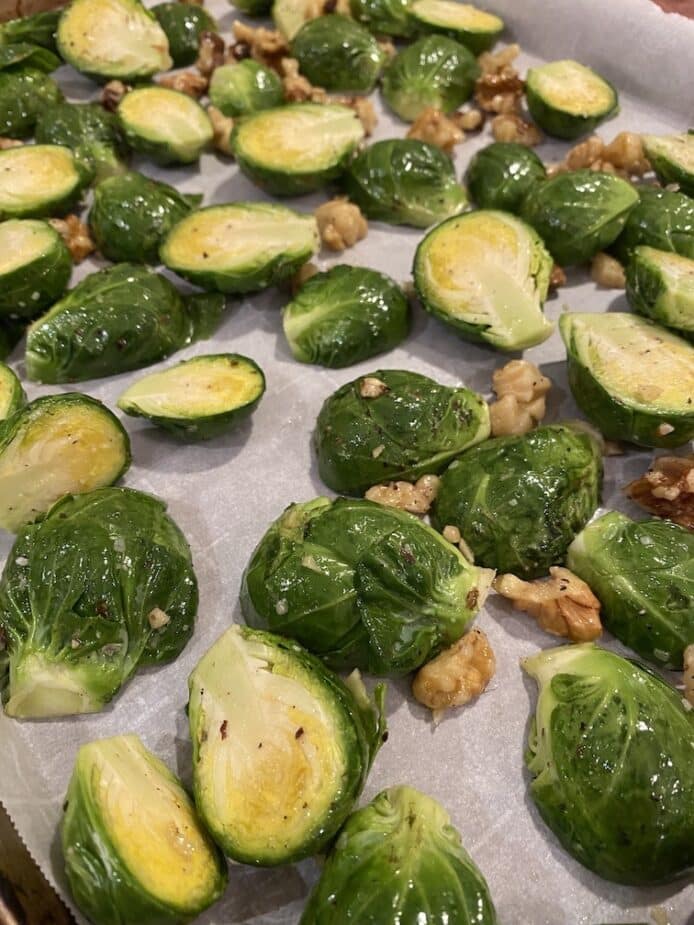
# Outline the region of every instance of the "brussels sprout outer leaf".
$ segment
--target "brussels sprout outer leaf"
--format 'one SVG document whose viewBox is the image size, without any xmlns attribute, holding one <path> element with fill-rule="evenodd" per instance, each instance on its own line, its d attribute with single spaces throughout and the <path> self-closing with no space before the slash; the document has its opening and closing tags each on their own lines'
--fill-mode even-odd
<svg viewBox="0 0 694 925">
<path fill-rule="evenodd" d="M 690 132 L 677 135 L 663 136 L 641 135 L 646 156 L 661 183 L 665 185 L 672 183 L 677 183 L 681 191 L 690 197 L 694 196 L 694 136 Z"/>
<path fill-rule="evenodd" d="M 40 143 L 62 145 L 72 150 L 91 181 L 97 182 L 111 175 L 123 173 L 126 169 L 122 159 L 128 152 L 121 134 L 116 116 L 97 104 L 90 103 L 84 104 L 62 103 L 43 110 L 38 119 L 35 132 L 36 141 Z"/>
<path fill-rule="evenodd" d="M 70 150 L 62 146 L 48 145 L 24 145 L 0 151 L 0 219 L 40 217 L 64 214 L 78 201 L 87 179 Z"/>
<path fill-rule="evenodd" d="M 528 108 L 533 118 L 545 132 L 555 137 L 572 140 L 590 132 L 601 122 L 617 113 L 619 109 L 617 92 L 611 84 L 591 69 L 573 60 L 560 60 L 527 70 L 526 95 Z"/>
<path fill-rule="evenodd" d="M 30 16 L 13 19 L 0 24 L 0 45 L 13 44 L 20 42 L 29 42 L 48 49 L 54 53 L 57 49 L 55 35 L 61 11 L 56 9 L 37 13 Z"/>
<path fill-rule="evenodd" d="M 280 106 L 284 101 L 284 90 L 278 74 L 270 68 L 250 58 L 234 64 L 224 65 L 215 69 L 210 82 L 209 95 L 211 103 L 227 116 L 233 117 Z"/>
<path fill-rule="evenodd" d="M 412 0 L 350 0 L 350 10 L 353 17 L 372 31 L 375 35 L 387 35 L 408 38 L 414 33 L 415 28 L 409 13 Z"/>
<path fill-rule="evenodd" d="M 27 66 L 0 73 L 0 136 L 18 139 L 25 139 L 31 135 L 39 115 L 44 109 L 63 100 L 63 94 L 56 82 L 42 71 Z"/>
<path fill-rule="evenodd" d="M 658 250 L 644 245 L 635 247 L 626 268 L 626 294 L 630 305 L 635 311 L 679 332 L 688 339 L 694 339 L 694 260 L 670 252 Z"/>
<path fill-rule="evenodd" d="M 19 379 L 12 369 L 3 363 L 0 363 L 0 421 L 3 421 L 10 417 L 26 403 L 26 395 Z"/>
<path fill-rule="evenodd" d="M 458 41 L 477 55 L 491 48 L 500 35 L 504 28 L 503 20 L 499 17 L 470 5 L 453 0 L 414 0 L 409 11 L 416 28 L 423 33 L 440 33 Z"/>
<path fill-rule="evenodd" d="M 646 245 L 665 251 L 670 251 L 694 259 L 694 200 L 682 193 L 645 186 L 639 190 L 639 200 L 629 214 L 623 230 L 613 245 L 612 252 L 623 262 L 627 264 L 630 254 L 637 245 Z"/>
<path fill-rule="evenodd" d="M 465 177 L 466 184 L 470 195 L 479 208 L 499 210 L 517 213 L 524 198 L 538 181 L 546 180 L 546 171 L 543 163 L 533 150 L 519 144 L 513 143 L 494 142 L 476 153 L 470 161 Z"/>
<path fill-rule="evenodd" d="M 217 22 L 204 7 L 188 3 L 172 2 L 164 2 L 153 6 L 151 10 L 167 37 L 170 55 L 176 68 L 184 67 L 194 64 L 198 56 L 200 35 L 205 31 L 218 32 Z"/>
<path fill-rule="evenodd" d="M 61 64 L 60 58 L 50 50 L 29 42 L 19 42 L 5 45 L 0 44 L 0 71 L 4 71 L 20 65 L 47 73 L 56 70 Z"/>
<path fill-rule="evenodd" d="M 73 265 L 70 253 L 61 236 L 47 223 L 37 220 L 10 219 L 0 224 L 0 316 L 30 318 L 57 300 L 67 288 Z"/>
<path fill-rule="evenodd" d="M 347 17 L 336 14 L 329 14 L 308 20 L 293 38 L 291 45 L 292 56 L 299 62 L 300 70 L 312 84 L 323 87 L 329 91 L 360 92 L 367 93 L 373 89 L 384 62 L 384 53 L 371 33 L 364 27 Z"/>
<path fill-rule="evenodd" d="M 694 805 L 690 797 L 694 787 L 694 713 L 685 711 L 679 694 L 654 673 L 613 653 L 588 643 L 551 649 L 524 660 L 523 667 L 540 685 L 535 721 L 528 740 L 526 762 L 534 777 L 530 792 L 543 818 L 566 849 L 580 862 L 606 879 L 640 886 L 671 881 L 694 870 Z"/>
<path fill-rule="evenodd" d="M 127 142 L 134 150 L 152 159 L 155 163 L 165 166 L 175 164 L 188 164 L 196 162 L 213 140 L 213 128 L 205 109 L 194 99 L 184 93 L 157 85 L 136 88 L 125 95 L 118 106 L 117 113 L 121 128 Z"/>
</svg>

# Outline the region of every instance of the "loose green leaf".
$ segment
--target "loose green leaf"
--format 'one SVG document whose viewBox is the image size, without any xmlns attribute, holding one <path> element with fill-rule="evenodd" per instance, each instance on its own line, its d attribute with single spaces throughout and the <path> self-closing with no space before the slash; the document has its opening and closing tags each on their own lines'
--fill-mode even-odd
<svg viewBox="0 0 694 925">
<path fill-rule="evenodd" d="M 54 52 L 57 51 L 56 40 L 56 31 L 62 10 L 54 9 L 34 14 L 30 16 L 10 20 L 0 24 L 0 45 L 13 44 L 21 42 L 27 42 L 35 44 Z"/>
</svg>

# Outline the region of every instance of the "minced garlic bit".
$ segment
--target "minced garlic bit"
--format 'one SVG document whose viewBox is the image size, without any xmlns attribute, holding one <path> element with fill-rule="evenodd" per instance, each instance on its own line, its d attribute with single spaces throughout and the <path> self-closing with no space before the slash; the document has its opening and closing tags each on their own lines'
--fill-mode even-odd
<svg viewBox="0 0 694 925">
<path fill-rule="evenodd" d="M 526 582 L 511 574 L 499 575 L 493 583 L 498 593 L 512 601 L 515 608 L 526 612 L 535 618 L 542 629 L 554 635 L 568 638 L 575 642 L 586 642 L 599 638 L 602 632 L 600 617 L 600 603 L 586 583 L 568 569 L 561 567 L 551 567 L 550 578 Z"/>
<path fill-rule="evenodd" d="M 334 251 L 341 251 L 351 247 L 368 234 L 368 225 L 367 221 L 356 204 L 352 203 L 344 197 L 337 197 L 318 207 L 314 212 L 322 243 L 328 249 Z"/>
<path fill-rule="evenodd" d="M 299 63 L 295 58 L 284 57 L 280 60 L 279 67 L 286 102 L 306 102 L 323 103 L 327 102 L 327 91 L 321 87 L 313 86 L 307 78 L 299 73 Z"/>
<path fill-rule="evenodd" d="M 382 505 L 393 507 L 415 514 L 424 515 L 428 512 L 438 492 L 440 481 L 439 477 L 434 475 L 424 475 L 414 483 L 403 481 L 390 482 L 386 484 L 374 486 L 367 491 L 365 495 L 366 499 Z"/>
<path fill-rule="evenodd" d="M 212 31 L 206 30 L 201 33 L 198 44 L 198 55 L 195 65 L 199 72 L 206 77 L 210 77 L 215 69 L 225 63 L 226 48 L 224 40 L 220 35 Z"/>
<path fill-rule="evenodd" d="M 281 60 L 289 55 L 289 44 L 279 31 L 260 27 L 254 28 L 245 24 L 239 20 L 235 20 L 232 26 L 232 30 L 236 41 L 245 43 L 249 47 L 251 57 L 278 71 Z"/>
<path fill-rule="evenodd" d="M 88 225 L 80 220 L 77 215 L 72 214 L 62 219 L 48 219 L 49 223 L 61 235 L 69 250 L 74 263 L 79 263 L 96 250 L 96 245 L 91 237 Z"/>
<path fill-rule="evenodd" d="M 23 146 L 24 142 L 18 139 L 11 138 L 7 137 L 0 137 L 0 150 L 6 150 L 12 148 Z"/>
<path fill-rule="evenodd" d="M 646 157 L 640 135 L 632 132 L 620 132 L 608 145 L 598 136 L 592 136 L 571 148 L 562 162 L 548 166 L 549 175 L 581 169 L 587 169 L 612 173 L 625 178 L 642 176 L 650 171 L 651 165 Z"/>
<path fill-rule="evenodd" d="M 463 132 L 452 119 L 435 107 L 429 106 L 424 109 L 416 119 L 407 133 L 407 138 L 419 140 L 437 146 L 450 155 L 455 145 L 461 143 L 465 137 Z"/>
<path fill-rule="evenodd" d="M 662 456 L 655 458 L 647 473 L 642 477 L 630 483 L 626 488 L 626 495 L 646 510 L 661 517 L 666 518 L 690 530 L 694 530 L 694 455 L 686 456 Z"/>
<path fill-rule="evenodd" d="M 694 708 L 694 644 L 690 644 L 685 648 L 684 655 L 684 672 L 683 676 L 684 694 L 685 700 Z"/>
<path fill-rule="evenodd" d="M 101 92 L 100 101 L 103 108 L 114 113 L 122 99 L 133 87 L 119 80 L 111 80 L 105 84 Z"/>
<path fill-rule="evenodd" d="M 159 629 L 165 626 L 169 623 L 171 618 L 166 612 L 156 606 L 148 613 L 147 618 L 152 629 Z"/>
<path fill-rule="evenodd" d="M 230 141 L 234 123 L 232 118 L 224 115 L 218 108 L 211 105 L 207 109 L 207 113 L 213 128 L 213 145 L 215 149 L 228 156 L 233 156 L 233 152 Z"/>
<path fill-rule="evenodd" d="M 473 629 L 419 670 L 413 680 L 412 689 L 415 698 L 434 712 L 436 723 L 445 709 L 463 705 L 480 696 L 495 673 L 496 664 L 495 657 L 487 636 L 480 629 Z"/>
<path fill-rule="evenodd" d="M 182 71 L 177 73 L 161 77 L 158 85 L 184 93 L 196 99 L 200 98 L 207 90 L 209 82 L 208 78 L 201 73 L 197 73 L 193 71 Z"/>
<path fill-rule="evenodd" d="M 540 144 L 543 139 L 541 132 L 534 124 L 527 122 L 515 113 L 505 113 L 496 116 L 491 122 L 492 134 L 495 140 L 501 142 L 512 142 L 530 147 Z"/>
<path fill-rule="evenodd" d="M 546 396 L 552 386 L 551 380 L 542 374 L 536 365 L 526 360 L 513 360 L 493 372 L 493 387 L 498 400 L 490 404 L 491 431 L 493 436 L 524 434 L 535 428 L 546 414 Z"/>
<path fill-rule="evenodd" d="M 600 287 L 615 289 L 624 289 L 626 284 L 625 273 L 622 264 L 613 257 L 603 252 L 599 252 L 594 257 L 591 264 L 591 277 Z"/>
<path fill-rule="evenodd" d="M 376 398 L 385 394 L 389 391 L 389 387 L 381 380 L 375 377 L 366 377 L 361 380 L 359 387 L 359 393 L 362 398 Z"/>
</svg>

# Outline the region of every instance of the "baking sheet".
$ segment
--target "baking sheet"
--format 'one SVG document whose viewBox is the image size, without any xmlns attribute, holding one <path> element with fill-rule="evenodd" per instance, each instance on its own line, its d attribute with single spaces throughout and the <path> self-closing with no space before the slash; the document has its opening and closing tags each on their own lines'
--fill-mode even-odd
<svg viewBox="0 0 694 925">
<path fill-rule="evenodd" d="M 0 795 L 36 861 L 65 897 L 66 893 L 56 835 L 63 800 L 77 747 L 93 739 L 132 731 L 186 780 L 190 780 L 190 746 L 185 712 L 188 674 L 208 647 L 232 621 L 241 620 L 237 599 L 241 573 L 257 540 L 288 503 L 328 492 L 318 478 L 309 439 L 322 402 L 337 386 L 380 367 L 412 369 L 449 384 L 463 383 L 489 395 L 492 370 L 509 359 L 491 350 L 466 343 L 416 307 L 410 339 L 389 354 L 343 370 L 329 371 L 295 363 L 282 336 L 279 310 L 287 297 L 273 290 L 231 303 L 216 337 L 181 351 L 176 360 L 208 352 L 233 350 L 253 357 L 267 374 L 267 393 L 250 421 L 234 434 L 199 446 L 182 446 L 142 421 L 123 418 L 132 440 L 133 464 L 123 484 L 160 495 L 191 543 L 201 594 L 197 632 L 180 658 L 168 666 L 139 673 L 102 714 L 61 720 L 20 723 L 0 715 Z M 412 701 L 406 681 L 389 684 L 387 703 L 391 736 L 375 762 L 362 801 L 388 786 L 405 782 L 432 794 L 448 808 L 464 842 L 488 880 L 501 923 L 508 925 L 595 925 L 600 922 L 645 922 L 654 907 L 663 907 L 671 925 L 692 925 L 694 887 L 682 885 L 640 890 L 611 884 L 591 874 L 563 851 L 528 799 L 523 754 L 528 721 L 535 704 L 535 686 L 521 674 L 519 659 L 559 641 L 539 631 L 533 621 L 492 594 L 478 619 L 497 655 L 497 673 L 486 693 L 474 704 L 455 712 L 435 730 L 425 709 Z M 512 37 L 544 59 L 573 55 L 605 72 L 621 89 L 622 113 L 601 129 L 607 139 L 623 129 L 658 132 L 687 129 L 692 115 L 690 73 L 694 23 L 661 12 L 645 0 L 498 2 L 493 8 L 509 19 Z M 207 925 L 251 922 L 257 925 L 296 923 L 319 867 L 311 860 L 295 866 L 264 870 L 232 865 L 227 896 L 199 920 Z M 197 168 L 160 170 L 137 160 L 133 166 L 190 192 L 204 191 L 206 204 L 267 197 L 240 175 L 232 162 L 206 154 Z M 342 262 L 375 267 L 403 282 L 409 279 L 413 251 L 423 232 L 372 223 L 368 237 L 343 255 L 318 257 L 321 266 Z M 564 310 L 595 311 L 627 309 L 623 293 L 598 289 L 577 272 L 545 308 L 553 320 Z M 547 421 L 578 416 L 566 384 L 563 346 L 557 333 L 544 344 L 525 353 L 554 381 Z M 604 506 L 639 514 L 623 497 L 621 487 L 646 469 L 651 454 L 633 452 L 605 460 Z M 116 398 L 137 373 L 76 385 L 114 407 Z M 56 76 L 73 99 L 95 96 L 94 85 L 65 69 Z M 491 140 L 488 130 L 456 148 L 456 165 L 460 173 L 473 152 Z M 383 113 L 374 138 L 404 136 L 407 127 Z M 222 0 L 208 3 L 227 34 L 235 14 Z M 537 150 L 545 160 L 560 159 L 566 144 L 547 144 Z M 289 203 L 307 212 L 326 197 L 317 195 Z M 30 399 L 62 389 L 27 384 Z M 6 557 L 13 538 L 0 537 L 0 557 Z M 99 264 L 89 260 L 76 273 L 79 278 Z M 625 651 L 607 635 L 604 643 L 618 651 Z M 23 373 L 19 352 L 11 364 Z M 523 55 L 522 67 L 538 59 Z"/>
</svg>

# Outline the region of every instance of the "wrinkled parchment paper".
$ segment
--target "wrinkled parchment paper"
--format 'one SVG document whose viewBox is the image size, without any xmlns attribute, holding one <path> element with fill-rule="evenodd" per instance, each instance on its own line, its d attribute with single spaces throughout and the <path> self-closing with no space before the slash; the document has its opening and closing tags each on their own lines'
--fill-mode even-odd
<svg viewBox="0 0 694 925">
<path fill-rule="evenodd" d="M 267 392 L 251 420 L 230 436 L 195 446 L 180 445 L 145 422 L 124 418 L 133 446 L 133 464 L 123 483 L 161 496 L 190 541 L 202 593 L 196 634 L 176 663 L 137 674 L 102 714 L 54 721 L 19 723 L 0 714 L 0 796 L 37 863 L 67 899 L 56 831 L 75 754 L 81 742 L 131 731 L 189 782 L 190 748 L 186 717 L 187 677 L 199 658 L 231 621 L 241 620 L 237 599 L 241 573 L 257 540 L 288 503 L 327 492 L 318 477 L 309 439 L 322 401 L 339 385 L 380 367 L 412 369 L 449 384 L 462 383 L 489 395 L 491 371 L 509 358 L 466 342 L 416 308 L 410 339 L 389 354 L 344 370 L 330 371 L 295 363 L 282 336 L 279 310 L 288 297 L 275 290 L 230 303 L 224 323 L 212 340 L 196 344 L 162 365 L 205 352 L 234 351 L 252 356 L 267 373 Z M 651 921 L 651 909 L 663 907 L 671 925 L 694 922 L 694 887 L 681 884 L 654 889 L 625 888 L 600 879 L 572 860 L 541 821 L 528 795 L 523 753 L 528 722 L 536 700 L 534 685 L 520 672 L 519 659 L 558 642 L 493 594 L 478 619 L 497 653 L 497 674 L 484 696 L 434 728 L 427 711 L 412 700 L 407 682 L 390 683 L 387 701 L 391 736 L 375 762 L 363 799 L 390 785 L 407 782 L 439 799 L 449 810 L 463 840 L 487 879 L 503 925 L 590 925 Z M 621 90 L 622 113 L 600 130 L 608 140 L 621 129 L 660 132 L 688 129 L 694 117 L 691 83 L 694 22 L 664 14 L 646 0 L 522 0 L 498 0 L 491 6 L 509 21 L 509 38 L 543 59 L 573 56 L 605 73 Z M 226 897 L 200 919 L 206 925 L 288 925 L 296 922 L 319 867 L 311 859 L 299 865 L 265 870 L 233 865 Z M 196 168 L 160 170 L 137 160 L 134 167 L 190 192 L 204 191 L 206 204 L 265 197 L 228 161 L 206 154 Z M 341 257 L 319 256 L 321 267 L 339 261 L 378 268 L 402 282 L 408 280 L 414 249 L 423 232 L 373 223 L 367 238 Z M 624 293 L 599 289 L 578 271 L 545 307 L 552 320 L 565 310 L 626 310 Z M 548 422 L 578 415 L 566 385 L 563 345 L 558 335 L 526 353 L 556 383 L 549 400 Z M 645 470 L 651 454 L 632 451 L 626 456 L 607 459 L 603 506 L 639 513 L 622 495 L 622 486 Z M 137 373 L 77 385 L 111 406 Z M 94 85 L 64 68 L 56 75 L 71 97 L 84 100 L 94 95 Z M 489 131 L 471 136 L 455 153 L 460 173 L 475 150 L 490 141 Z M 388 115 L 381 115 L 375 138 L 403 136 L 407 127 Z M 210 6 L 227 34 L 235 13 L 222 0 L 212 0 Z M 567 145 L 551 143 L 538 150 L 545 160 L 559 159 Z M 325 197 L 316 195 L 289 203 L 308 212 Z M 28 383 L 29 398 L 59 390 Z M 13 538 L 0 538 L 0 556 L 7 556 Z M 80 277 L 99 264 L 90 260 L 76 272 Z M 21 350 L 11 364 L 22 373 Z M 625 651 L 607 635 L 606 645 Z M 538 60 L 525 56 L 522 66 Z"/>
</svg>

